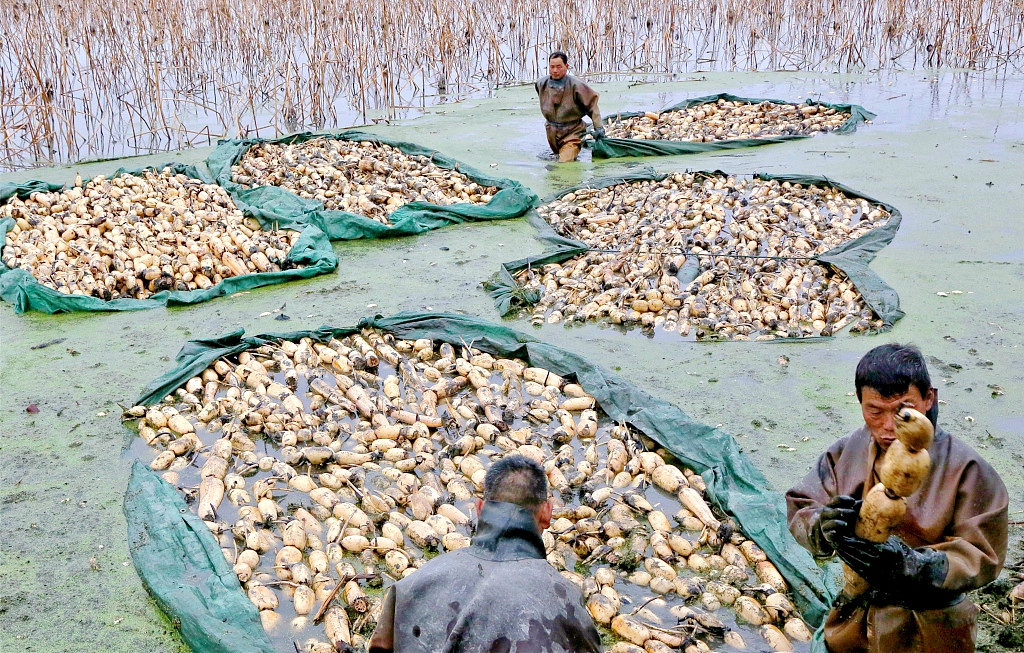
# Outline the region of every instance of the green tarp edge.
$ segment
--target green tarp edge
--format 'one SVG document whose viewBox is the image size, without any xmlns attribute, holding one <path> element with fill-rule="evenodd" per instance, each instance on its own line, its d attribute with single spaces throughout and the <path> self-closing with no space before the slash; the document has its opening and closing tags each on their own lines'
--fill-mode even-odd
<svg viewBox="0 0 1024 653">
<path fill-rule="evenodd" d="M 0 263 L 0 298 L 12 304 L 17 314 L 32 310 L 50 314 L 80 311 L 86 312 L 105 311 L 132 311 L 167 306 L 196 304 L 241 291 L 329 273 L 337 267 L 338 260 L 325 233 L 314 224 L 296 224 L 288 227 L 302 232 L 299 239 L 289 252 L 287 258 L 301 267 L 274 272 L 248 274 L 229 278 L 205 290 L 179 291 L 161 291 L 146 299 L 125 298 L 106 301 L 97 297 L 65 294 L 43 285 L 27 270 L 10 268 Z M 8 183 L 0 184 L 0 203 L 15 196 L 25 199 L 35 192 L 57 192 L 66 186 L 35 180 L 19 184 Z M 169 167 L 174 174 L 180 174 L 212 184 L 210 177 L 194 166 L 177 163 L 164 166 L 149 166 L 133 169 L 118 168 L 109 178 L 115 178 L 122 174 L 139 174 L 147 170 L 158 171 Z M 4 245 L 3 237 L 16 224 L 13 218 L 0 219 L 0 253 Z M 275 225 L 255 215 L 265 229 Z"/>
<path fill-rule="evenodd" d="M 816 260 L 833 266 L 843 271 L 860 292 L 865 302 L 884 322 L 883 330 L 888 330 L 906 314 L 900 308 L 899 295 L 869 267 L 878 252 L 892 241 L 902 221 L 902 214 L 896 207 L 862 193 L 824 176 L 754 173 L 755 178 L 808 185 L 829 185 L 854 198 L 861 198 L 884 208 L 892 214 L 886 224 L 817 256 Z M 541 299 L 539 293 L 524 288 L 514 280 L 514 273 L 526 268 L 561 262 L 588 251 L 589 247 L 586 243 L 561 236 L 534 210 L 527 218 L 537 231 L 536 237 L 546 247 L 542 253 L 502 264 L 498 272 L 482 284 L 489 293 L 500 315 L 504 316 L 519 307 L 535 304 Z M 546 198 L 546 202 L 583 188 L 602 188 L 617 184 L 651 180 L 660 181 L 674 173 L 657 173 L 649 167 L 612 176 L 601 177 L 557 192 Z M 683 287 L 692 280 L 694 269 L 688 263 L 677 275 Z M 698 171 L 693 174 L 728 175 L 721 171 Z"/>
<path fill-rule="evenodd" d="M 213 339 L 188 341 L 176 358 L 177 367 L 152 382 L 137 402 L 141 404 L 154 404 L 218 358 L 282 339 L 295 340 L 306 336 L 322 342 L 366 328 L 377 328 L 401 338 L 427 338 L 459 345 L 465 343 L 496 356 L 521 358 L 563 376 L 574 377 L 596 400 L 613 421 L 628 422 L 703 475 L 710 500 L 738 521 L 745 533 L 765 551 L 792 587 L 797 604 L 807 622 L 816 625 L 822 621 L 833 598 L 810 554 L 796 543 L 786 526 L 786 508 L 782 495 L 767 490 L 769 482 L 741 453 L 734 438 L 720 430 L 696 422 L 678 408 L 577 355 L 504 326 L 471 317 L 439 313 L 402 313 L 389 318 L 379 316 L 364 318 L 354 327 L 322 327 L 316 330 L 263 334 L 247 337 L 241 329 Z M 130 523 L 144 523 L 151 509 L 139 501 L 126 499 L 125 510 Z M 218 546 L 207 528 L 194 528 L 183 522 L 174 526 L 176 530 L 188 529 L 208 547 Z M 135 558 L 141 575 L 154 573 L 146 567 L 164 564 L 158 557 Z M 169 610 L 208 610 L 207 606 L 188 603 L 172 606 Z M 224 627 L 215 622 L 209 622 L 214 629 Z M 257 646 L 255 638 L 244 645 Z M 238 583 L 236 594 L 244 599 Z M 177 555 L 189 555 L 183 548 Z M 178 582 L 172 577 L 165 582 Z M 153 475 L 156 483 L 164 483 Z"/>
<path fill-rule="evenodd" d="M 128 526 L 129 547 L 135 567 L 145 586 L 160 607 L 177 625 L 183 638 L 193 651 L 205 653 L 273 653 L 274 649 L 263 628 L 256 608 L 242 591 L 236 576 L 206 524 L 189 509 L 175 488 L 161 479 L 140 462 L 134 461 L 124 500 L 124 512 Z"/>
<path fill-rule="evenodd" d="M 817 256 L 816 260 L 833 266 L 843 271 L 860 292 L 865 302 L 884 321 L 884 329 L 889 329 L 906 314 L 901 310 L 898 293 L 869 267 L 879 251 L 893 241 L 902 221 L 902 214 L 895 206 L 867 195 L 829 178 L 822 176 L 758 173 L 760 179 L 811 185 L 829 185 L 841 191 L 850 197 L 861 198 L 885 208 L 891 215 L 885 224 Z"/>
<path fill-rule="evenodd" d="M 709 142 L 607 138 L 590 142 L 594 158 L 610 158 L 693 154 L 714 151 L 753 147 L 806 138 L 811 135 L 782 135 L 763 138 L 754 138 Z M 806 103 L 851 113 L 851 117 L 831 133 L 845 134 L 854 132 L 859 124 L 873 119 L 877 116 L 860 105 L 848 104 L 832 104 L 808 99 Z M 677 111 L 722 100 L 755 104 L 766 101 L 778 104 L 793 104 L 789 101 L 766 98 L 745 98 L 724 92 L 683 101 L 658 112 L 663 113 Z M 643 111 L 615 113 L 605 119 L 628 118 L 643 115 Z"/>
<path fill-rule="evenodd" d="M 216 181 L 230 193 L 237 206 L 247 214 L 280 225 L 313 223 L 320 227 L 332 241 L 410 236 L 453 224 L 478 221 L 501 220 L 521 217 L 535 204 L 537 196 L 517 181 L 487 174 L 442 153 L 416 144 L 359 131 L 316 133 L 308 132 L 271 139 L 222 140 L 205 163 Z M 461 204 L 442 206 L 424 202 L 414 202 L 399 207 L 389 218 L 391 225 L 385 225 L 367 217 L 343 211 L 325 209 L 321 202 L 300 197 L 294 193 L 278 186 L 245 187 L 232 181 L 231 166 L 238 163 L 251 146 L 261 143 L 300 143 L 316 138 L 324 138 L 351 141 L 370 141 L 395 147 L 407 154 L 427 157 L 440 167 L 461 172 L 477 183 L 500 188 L 487 205 Z"/>
</svg>

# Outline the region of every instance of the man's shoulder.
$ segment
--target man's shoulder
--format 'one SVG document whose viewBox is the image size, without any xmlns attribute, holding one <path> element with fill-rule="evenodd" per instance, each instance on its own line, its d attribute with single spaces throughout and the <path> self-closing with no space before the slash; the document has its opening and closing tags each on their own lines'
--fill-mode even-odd
<svg viewBox="0 0 1024 653">
<path fill-rule="evenodd" d="M 970 460 L 982 460 L 978 452 L 966 442 L 960 438 L 954 435 L 940 426 L 936 429 L 932 446 L 933 449 L 941 446 L 947 450 L 951 456 L 955 456 L 957 459 Z"/>
<path fill-rule="evenodd" d="M 513 560 L 497 561 L 481 555 L 471 546 L 444 553 L 430 560 L 414 573 L 399 581 L 405 585 L 429 581 L 438 576 L 445 577 L 465 571 L 479 575 L 489 568 L 493 570 L 506 569 L 519 573 L 547 577 L 556 582 L 572 583 L 555 570 L 542 558 L 522 558 Z"/>
<path fill-rule="evenodd" d="M 553 595 L 560 602 L 583 605 L 583 595 L 581 589 L 574 583 L 557 571 L 544 558 L 527 558 L 518 560 L 496 561 L 490 562 L 490 568 L 485 564 L 484 568 L 485 584 L 492 587 L 507 587 L 511 584 L 516 584 L 526 592 L 546 596 Z"/>
<path fill-rule="evenodd" d="M 872 440 L 869 432 L 866 426 L 861 426 L 834 441 L 828 448 L 825 455 L 830 455 L 837 457 L 841 455 L 845 452 L 852 452 L 856 451 L 859 456 L 863 450 L 869 447 Z"/>
<path fill-rule="evenodd" d="M 935 443 L 932 448 L 934 454 L 936 449 L 940 446 L 946 451 L 947 459 L 947 465 L 964 469 L 971 466 L 977 466 L 984 477 L 991 477 L 999 479 L 999 475 L 991 465 L 972 447 L 968 443 L 939 427 L 936 433 Z"/>
<path fill-rule="evenodd" d="M 436 557 L 413 573 L 398 581 L 396 586 L 405 597 L 431 595 L 440 590 L 446 591 L 453 587 L 491 588 L 495 590 L 514 586 L 518 589 L 493 600 L 497 601 L 521 601 L 525 599 L 524 593 L 546 595 L 552 594 L 567 604 L 583 604 L 583 594 L 577 586 L 558 572 L 544 558 L 532 558 L 498 561 L 474 555 L 473 547 L 466 547 Z"/>
<path fill-rule="evenodd" d="M 582 88 L 592 90 L 590 86 L 582 79 L 576 76 L 567 74 L 568 84 L 576 88 Z"/>
<path fill-rule="evenodd" d="M 467 552 L 467 547 L 444 553 L 432 559 L 412 573 L 399 580 L 398 584 L 405 588 L 432 582 L 436 578 L 444 579 L 464 569 L 469 569 L 473 558 Z"/>
</svg>

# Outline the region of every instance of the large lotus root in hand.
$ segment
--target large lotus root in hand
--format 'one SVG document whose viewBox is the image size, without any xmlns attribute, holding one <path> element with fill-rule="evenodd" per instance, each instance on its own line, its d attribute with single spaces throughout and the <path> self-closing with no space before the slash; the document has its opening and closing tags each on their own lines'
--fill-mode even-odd
<svg viewBox="0 0 1024 653">
<path fill-rule="evenodd" d="M 791 649 L 792 642 L 811 638 L 787 596 L 786 582 L 758 546 L 706 502 L 704 480 L 628 427 L 611 422 L 582 387 L 548 370 L 431 340 L 400 340 L 369 330 L 323 343 L 283 341 L 219 360 L 156 406 L 131 408 L 130 415 L 140 418 L 136 452 L 192 501 L 192 509 L 207 523 L 280 650 L 305 641 L 304 651 L 362 650 L 379 617 L 384 591 L 396 580 L 414 573 L 432 556 L 472 544 L 474 505 L 491 462 L 509 454 L 522 454 L 546 466 L 554 506 L 552 525 L 542 534 L 548 562 L 579 587 L 596 622 L 621 651 L 661 651 L 690 646 L 697 653 L 729 644 Z"/>
<path fill-rule="evenodd" d="M 927 416 L 909 407 L 903 407 L 894 420 L 896 439 L 884 454 L 878 475 L 880 482 L 874 485 L 864 496 L 854 531 L 857 537 L 876 543 L 886 542 L 892 532 L 903 522 L 907 511 L 906 497 L 911 496 L 924 483 L 930 472 L 931 462 L 928 449 L 933 444 L 934 428 Z M 843 592 L 849 597 L 859 596 L 868 589 L 870 583 L 844 562 L 843 566 L 846 582 Z"/>
<path fill-rule="evenodd" d="M 626 138 L 644 140 L 666 140 L 704 142 L 789 135 L 806 135 L 836 130 L 851 117 L 850 113 L 814 104 L 779 104 L 767 101 L 756 104 L 724 100 L 674 111 L 660 113 L 648 112 L 642 115 L 625 118 L 612 117 L 606 121 L 606 136 L 614 138 Z"/>
<path fill-rule="evenodd" d="M 263 143 L 250 148 L 240 162 L 232 167 L 233 181 L 246 186 L 277 185 L 306 198 L 318 200 L 328 209 L 353 212 L 389 225 L 389 215 L 408 202 L 422 201 L 439 205 L 462 203 L 487 204 L 499 189 L 479 185 L 463 173 L 438 166 L 425 156 L 406 154 L 393 146 L 366 141 L 358 142 L 324 138 L 319 138 L 296 144 Z"/>
<path fill-rule="evenodd" d="M 16 219 L 16 224 L 7 234 L 2 260 L 8 267 L 25 269 L 44 285 L 66 294 L 93 296 L 106 300 L 121 298 L 144 299 L 159 291 L 206 289 L 229 277 L 258 272 L 270 272 L 295 267 L 286 256 L 300 235 L 294 231 L 263 231 L 255 220 L 244 218 L 224 189 L 166 170 L 159 172 L 144 171 L 138 175 L 124 174 L 110 180 L 100 176 L 60 192 L 34 193 L 26 200 L 13 198 L 0 208 L 0 215 Z"/>
<path fill-rule="evenodd" d="M 614 324 L 632 324 L 690 335 L 692 327 L 697 337 L 768 338 L 832 334 L 855 320 L 854 331 L 882 327 L 845 275 L 811 259 L 886 223 L 890 212 L 833 188 L 718 175 L 675 174 L 660 181 L 644 181 L 573 192 L 537 209 L 559 234 L 586 242 L 594 250 L 563 262 L 520 271 L 517 282 L 542 293 L 533 318 L 535 324 L 607 318 Z M 681 284 L 676 274 L 691 269 L 693 281 Z"/>
</svg>

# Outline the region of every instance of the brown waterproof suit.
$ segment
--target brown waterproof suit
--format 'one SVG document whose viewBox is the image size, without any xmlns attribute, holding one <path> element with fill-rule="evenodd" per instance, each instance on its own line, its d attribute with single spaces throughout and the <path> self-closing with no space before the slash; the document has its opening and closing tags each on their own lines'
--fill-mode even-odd
<svg viewBox="0 0 1024 653">
<path fill-rule="evenodd" d="M 825 642 L 833 653 L 869 651 L 873 653 L 956 653 L 974 650 L 977 607 L 962 594 L 991 582 L 999 575 L 1006 555 L 1008 494 L 996 471 L 966 444 L 938 428 L 929 452 L 932 464 L 928 478 L 919 490 L 908 498 L 906 518 L 892 533 L 913 548 L 927 547 L 944 553 L 948 561 L 948 571 L 924 597 L 897 597 L 876 590 L 843 606 L 839 600 L 826 619 Z M 835 552 L 815 527 L 821 508 L 837 495 L 849 495 L 859 499 L 878 481 L 877 470 L 883 454 L 865 426 L 836 441 L 819 459 L 814 469 L 786 495 L 790 530 L 796 539 L 816 556 L 831 556 Z"/>
<path fill-rule="evenodd" d="M 598 94 L 585 83 L 572 75 L 566 75 L 558 81 L 547 76 L 536 83 L 535 87 L 539 97 L 541 111 L 546 121 L 546 136 L 552 152 L 559 155 L 561 161 L 574 161 L 581 147 L 581 138 L 586 131 L 586 125 L 581 119 L 585 116 L 590 117 L 596 130 L 603 127 L 598 104 Z"/>
</svg>

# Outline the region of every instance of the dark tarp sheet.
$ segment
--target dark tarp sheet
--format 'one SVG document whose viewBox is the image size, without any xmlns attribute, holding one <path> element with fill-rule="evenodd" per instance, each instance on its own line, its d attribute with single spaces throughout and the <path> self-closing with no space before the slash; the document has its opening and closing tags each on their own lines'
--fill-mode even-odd
<svg viewBox="0 0 1024 653">
<path fill-rule="evenodd" d="M 287 227 L 301 231 L 302 235 L 289 252 L 287 258 L 300 267 L 276 272 L 254 273 L 229 278 L 205 290 L 179 291 L 161 291 L 146 299 L 125 298 L 106 301 L 97 297 L 65 294 L 43 285 L 27 270 L 10 268 L 0 264 L 0 298 L 14 305 L 15 313 L 33 310 L 51 314 L 78 311 L 122 311 L 139 310 L 165 306 L 194 304 L 245 290 L 328 273 L 337 267 L 338 260 L 325 233 L 315 225 L 294 224 Z M 35 192 L 61 191 L 65 186 L 34 180 L 22 184 L 0 183 L 0 204 L 14 196 L 25 199 Z M 108 178 L 115 178 L 123 173 L 138 174 L 147 169 L 158 171 L 170 166 L 174 174 L 180 174 L 209 183 L 213 182 L 195 167 L 177 164 L 127 170 L 121 167 Z M 14 218 L 0 219 L 0 239 L 15 225 Z M 275 228 L 272 224 L 256 215 L 264 229 Z M 0 240 L 0 252 L 4 242 Z"/>
<path fill-rule="evenodd" d="M 809 624 L 820 624 L 833 598 L 810 554 L 796 543 L 787 528 L 785 503 L 782 495 L 768 490 L 769 482 L 740 452 L 736 441 L 730 435 L 691 419 L 680 409 L 579 356 L 506 327 L 474 318 L 449 314 L 404 314 L 388 318 L 378 316 L 361 320 L 355 328 L 322 327 L 318 330 L 248 336 L 240 329 L 215 339 L 189 341 L 176 357 L 177 367 L 149 384 L 138 403 L 155 404 L 218 358 L 283 339 L 294 340 L 307 336 L 323 342 L 365 328 L 377 328 L 403 339 L 429 338 L 458 345 L 465 343 L 496 356 L 520 358 L 563 376 L 572 377 L 593 396 L 612 420 L 631 424 L 678 457 L 685 464 L 701 473 L 706 482 L 708 498 L 737 520 L 746 534 L 765 551 L 792 587 L 799 608 Z M 129 495 L 125 508 L 134 533 L 149 520 L 148 512 L 158 509 Z M 211 533 L 184 520 L 173 529 L 192 531 L 210 550 L 219 551 Z M 168 612 L 208 611 L 208 606 L 189 600 L 169 607 Z M 135 557 L 142 576 L 155 573 L 146 567 L 163 564 L 161 557 Z M 248 643 L 236 650 L 256 648 L 261 640 L 254 638 Z M 192 555 L 184 547 L 171 558 Z M 167 573 L 162 582 L 177 583 L 172 573 Z M 216 621 L 207 621 L 215 629 L 228 628 Z M 214 566 L 223 564 L 223 556 L 208 556 L 219 559 Z M 210 638 L 220 636 L 220 632 L 203 635 Z M 192 560 L 197 567 L 207 563 Z M 244 599 L 240 589 L 234 594 Z"/>
<path fill-rule="evenodd" d="M 176 489 L 139 462 L 134 462 L 124 501 L 124 511 L 128 525 L 129 546 L 135 567 L 144 584 L 158 604 L 179 628 L 183 638 L 196 653 L 272 653 L 274 649 L 265 633 L 256 608 L 242 591 L 236 576 L 206 524 L 188 508 Z"/>
<path fill-rule="evenodd" d="M 863 198 L 869 202 L 881 206 L 891 213 L 889 220 L 882 226 L 817 256 L 816 260 L 833 266 L 843 271 L 860 292 L 865 302 L 884 322 L 884 329 L 891 328 L 893 324 L 904 316 L 896 291 L 886 284 L 869 266 L 876 254 L 894 238 L 902 219 L 900 211 L 891 205 L 863 194 L 829 178 L 820 176 L 755 173 L 755 178 L 819 186 L 825 185 L 833 187 L 854 198 Z M 528 218 L 538 232 L 537 238 L 546 246 L 542 254 L 504 263 L 496 274 L 483 284 L 494 300 L 496 309 L 503 316 L 520 307 L 536 304 L 540 299 L 540 294 L 535 290 L 523 288 L 512 276 L 524 268 L 565 261 L 588 251 L 589 247 L 586 243 L 561 236 L 534 210 Z M 612 177 L 604 177 L 554 193 L 548 201 L 582 188 L 600 188 L 626 183 L 650 180 L 660 181 L 673 173 L 656 173 L 648 168 Z M 696 257 L 688 256 L 687 263 L 677 274 L 682 288 L 696 277 Z M 710 175 L 728 175 L 721 171 L 702 173 Z"/>
<path fill-rule="evenodd" d="M 521 218 L 533 205 L 537 197 L 517 181 L 488 175 L 439 152 L 416 144 L 394 140 L 360 131 L 346 131 L 338 133 L 302 133 L 275 139 L 223 140 L 205 163 L 213 176 L 231 195 L 237 205 L 248 214 L 285 226 L 296 222 L 317 224 L 332 240 L 347 240 L 415 235 L 444 226 L 467 222 Z M 250 147 L 259 143 L 300 143 L 317 138 L 324 138 L 351 141 L 366 141 L 393 146 L 409 155 L 425 156 L 440 167 L 461 172 L 479 184 L 501 188 L 486 206 L 466 203 L 443 206 L 425 202 L 411 202 L 400 207 L 389 216 L 390 226 L 364 216 L 342 211 L 325 209 L 321 202 L 300 197 L 291 191 L 273 185 L 247 188 L 232 181 L 231 166 L 239 162 Z"/>
<path fill-rule="evenodd" d="M 721 150 L 744 148 L 807 138 L 811 135 L 777 135 L 761 138 L 752 138 L 705 142 L 608 138 L 590 141 L 594 158 L 609 158 L 693 154 Z M 877 115 L 858 105 L 846 104 L 831 104 L 808 99 L 806 103 L 851 113 L 851 117 L 832 133 L 843 134 L 855 131 L 859 123 L 872 120 Z M 794 104 L 788 101 L 764 98 L 746 98 L 723 93 L 686 100 L 663 110 L 658 113 L 677 111 L 722 100 L 755 104 L 767 101 L 778 104 Z M 627 118 L 643 115 L 642 111 L 621 113 L 606 117 L 605 121 L 617 118 Z"/>
</svg>

